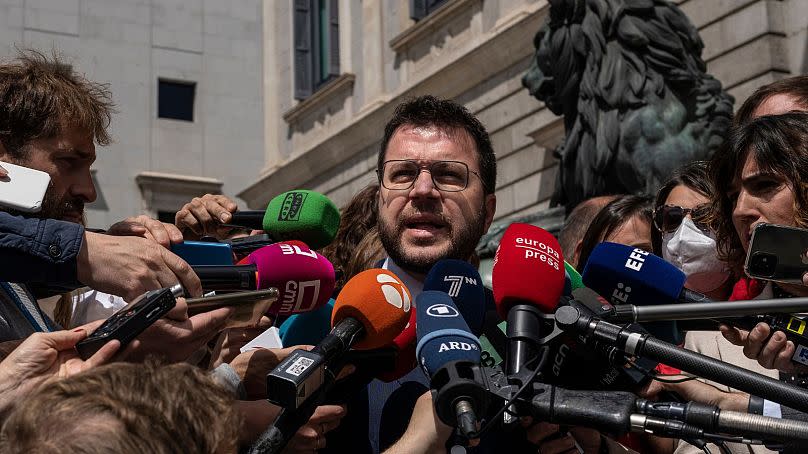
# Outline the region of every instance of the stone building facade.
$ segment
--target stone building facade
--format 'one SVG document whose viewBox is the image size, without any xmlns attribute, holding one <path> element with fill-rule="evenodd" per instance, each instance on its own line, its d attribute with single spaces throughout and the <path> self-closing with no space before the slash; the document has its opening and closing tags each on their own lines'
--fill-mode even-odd
<svg viewBox="0 0 808 454">
<path fill-rule="evenodd" d="M 78 71 L 94 81 L 109 83 L 118 112 L 112 118 L 113 145 L 96 150 L 98 158 L 93 167 L 99 193 L 98 202 L 88 206 L 88 226 L 102 228 L 133 214 L 142 213 L 173 219 L 173 213 L 192 197 L 209 192 L 222 192 L 233 197 L 258 178 L 260 169 L 264 166 L 263 77 L 263 43 L 262 0 L 0 0 L 0 58 L 15 56 L 16 49 L 33 48 L 48 54 L 56 50 Z"/>
<path fill-rule="evenodd" d="M 254 208 L 262 208 L 276 194 L 294 188 L 309 188 L 326 194 L 340 206 L 375 177 L 376 158 L 384 124 L 397 104 L 412 95 L 431 94 L 458 100 L 479 117 L 489 130 L 499 161 L 497 220 L 525 216 L 546 208 L 555 183 L 557 164 L 551 153 L 564 133 L 561 120 L 528 94 L 520 82 L 533 54 L 533 37 L 550 10 L 547 0 L 402 0 L 356 1 L 314 0 L 264 1 L 265 162 L 259 178 L 238 195 Z M 740 103 L 759 85 L 808 71 L 808 0 L 686 0 L 677 2 L 698 29 L 705 44 L 703 55 L 710 71 Z M 333 51 L 338 42 L 339 68 L 313 93 L 303 98 L 297 91 L 301 51 Z M 298 39 L 307 14 L 318 7 L 338 21 L 338 33 L 332 23 L 319 35 L 338 39 L 313 49 Z M 337 4 L 338 11 L 324 11 Z"/>
</svg>

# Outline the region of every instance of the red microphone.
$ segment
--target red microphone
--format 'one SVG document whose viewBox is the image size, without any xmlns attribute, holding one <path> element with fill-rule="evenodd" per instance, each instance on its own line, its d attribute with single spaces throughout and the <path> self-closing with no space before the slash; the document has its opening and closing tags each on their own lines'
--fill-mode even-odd
<svg viewBox="0 0 808 454">
<path fill-rule="evenodd" d="M 407 324 L 398 336 L 393 340 L 392 345 L 396 351 L 396 357 L 393 369 L 379 374 L 378 373 L 377 378 L 385 382 L 391 382 L 400 378 L 411 371 L 417 366 L 416 349 L 416 310 L 411 310 L 409 320 Z"/>
<path fill-rule="evenodd" d="M 272 305 L 268 311 L 270 315 L 290 315 L 294 313 L 311 311 L 325 304 L 330 298 L 335 286 L 335 276 L 332 264 L 324 257 L 301 242 L 277 243 L 260 248 L 247 256 L 239 265 L 227 266 L 194 266 L 193 268 L 201 280 L 203 289 L 210 290 L 251 290 L 271 288 L 277 288 L 279 292 L 278 303 Z"/>
<path fill-rule="evenodd" d="M 543 314 L 554 313 L 564 288 L 565 271 L 559 243 L 550 233 L 538 227 L 529 224 L 513 223 L 506 230 L 495 255 L 492 278 L 493 291 L 497 310 L 501 317 L 507 320 L 508 351 L 506 353 L 506 374 L 515 374 L 526 367 L 526 363 L 537 356 L 541 337 Z"/>
</svg>

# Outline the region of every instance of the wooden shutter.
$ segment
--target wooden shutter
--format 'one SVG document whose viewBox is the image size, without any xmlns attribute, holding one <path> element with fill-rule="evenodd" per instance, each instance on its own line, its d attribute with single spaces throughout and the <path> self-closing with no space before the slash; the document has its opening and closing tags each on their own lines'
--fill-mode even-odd
<svg viewBox="0 0 808 454">
<path fill-rule="evenodd" d="M 418 21 L 423 18 L 427 15 L 427 0 L 410 0 L 410 18 L 416 21 Z"/>
<path fill-rule="evenodd" d="M 313 81 L 314 77 L 313 73 L 312 48 L 312 11 L 310 0 L 294 0 L 293 26 L 294 42 L 294 80 L 295 84 L 294 93 L 294 97 L 299 100 L 305 99 L 313 93 Z"/>
<path fill-rule="evenodd" d="M 329 76 L 335 77 L 340 75 L 340 51 L 339 46 L 340 42 L 339 35 L 339 25 L 338 0 L 329 0 L 328 11 L 329 16 L 328 25 L 328 40 L 329 48 L 328 61 L 329 65 L 328 70 Z"/>
</svg>

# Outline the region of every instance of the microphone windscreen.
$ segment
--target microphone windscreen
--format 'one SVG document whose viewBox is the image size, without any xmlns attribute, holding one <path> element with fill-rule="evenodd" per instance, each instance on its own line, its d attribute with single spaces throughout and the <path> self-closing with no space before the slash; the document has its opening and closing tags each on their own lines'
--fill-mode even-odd
<svg viewBox="0 0 808 454">
<path fill-rule="evenodd" d="M 566 296 L 570 296 L 574 290 L 581 288 L 586 288 L 582 280 L 582 276 L 578 272 L 572 265 L 565 261 L 564 260 L 565 276 L 565 284 L 563 294 Z"/>
<path fill-rule="evenodd" d="M 603 242 L 594 248 L 584 269 L 582 278 L 585 285 L 608 299 L 613 304 L 668 304 L 677 302 L 687 276 L 673 265 L 646 251 L 622 244 Z"/>
<path fill-rule="evenodd" d="M 339 210 L 329 198 L 322 194 L 313 191 L 303 190 L 296 190 L 283 193 L 273 198 L 269 203 L 263 219 L 263 230 L 277 240 L 299 240 L 304 242 L 314 249 L 319 249 L 331 243 L 336 235 L 340 220 Z"/>
<path fill-rule="evenodd" d="M 258 277 L 258 288 L 263 289 L 273 287 L 279 290 L 279 301 L 272 306 L 268 314 L 284 316 L 300 312 L 307 312 L 323 306 L 330 298 L 335 286 L 335 275 L 333 266 L 325 257 L 305 246 L 294 245 L 285 243 L 276 243 L 261 248 L 248 255 L 246 259 L 247 264 L 256 264 Z"/>
<path fill-rule="evenodd" d="M 505 231 L 495 256 L 492 274 L 493 291 L 498 314 L 506 320 L 509 309 L 515 304 L 533 304 L 544 313 L 553 313 L 563 292 L 565 280 L 565 272 L 562 262 L 561 249 L 556 238 L 548 232 L 538 227 L 529 224 L 513 223 Z"/>
<path fill-rule="evenodd" d="M 432 377 L 435 372 L 447 363 L 460 360 L 480 363 L 481 351 L 478 339 L 471 333 L 465 321 L 451 298 L 443 291 L 423 291 L 416 299 L 417 322 L 416 329 L 418 342 L 416 348 L 416 357 L 427 376 Z"/>
<path fill-rule="evenodd" d="M 486 306 L 485 291 L 479 272 L 469 263 L 461 260 L 451 259 L 443 259 L 434 264 L 425 278 L 423 290 L 443 291 L 449 295 L 473 334 L 479 336 L 482 332 L 485 319 Z"/>
<path fill-rule="evenodd" d="M 670 304 L 677 303 L 687 276 L 673 265 L 661 258 L 641 249 L 616 243 L 604 242 L 597 245 L 593 250 L 583 272 L 583 281 L 585 285 L 606 298 L 614 305 L 623 304 L 645 305 L 652 304 Z M 669 342 L 679 343 L 681 337 L 675 321 L 668 322 L 647 322 L 642 324 L 653 336 Z"/>
<path fill-rule="evenodd" d="M 331 313 L 333 309 L 334 300 L 330 299 L 325 305 L 310 312 L 299 313 L 292 315 L 285 320 L 278 329 L 283 346 L 304 345 L 316 345 L 322 341 L 329 333 L 331 329 L 330 325 Z"/>
<path fill-rule="evenodd" d="M 389 345 L 402 331 L 409 320 L 412 301 L 411 294 L 402 281 L 392 271 L 381 269 L 370 269 L 357 274 L 347 282 L 336 299 L 331 321 L 332 327 L 344 319 L 350 317 L 354 318 L 361 322 L 364 327 L 365 333 L 363 337 L 352 346 L 356 349 L 370 349 L 379 348 Z"/>
</svg>

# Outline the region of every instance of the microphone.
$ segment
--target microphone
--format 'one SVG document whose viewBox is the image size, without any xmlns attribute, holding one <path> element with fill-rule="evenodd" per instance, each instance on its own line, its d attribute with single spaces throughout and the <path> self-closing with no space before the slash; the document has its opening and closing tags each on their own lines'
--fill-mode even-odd
<svg viewBox="0 0 808 454">
<path fill-rule="evenodd" d="M 487 400 L 487 391 L 484 377 L 480 368 L 481 349 L 478 340 L 469 330 L 468 326 L 449 295 L 441 291 L 425 290 L 416 299 L 417 322 L 416 329 L 418 342 L 416 348 L 418 361 L 426 375 L 430 378 L 430 388 L 436 391 L 434 395 L 434 408 L 439 418 L 446 424 L 460 429 L 464 436 L 471 438 L 476 431 L 477 413 L 485 411 Z"/>
<path fill-rule="evenodd" d="M 485 319 L 485 291 L 480 275 L 472 265 L 465 261 L 453 259 L 442 259 L 432 266 L 425 279 L 423 290 L 443 291 L 451 297 L 456 307 L 474 335 L 479 336 L 482 332 Z M 397 353 L 395 366 L 392 371 L 380 373 L 377 378 L 386 382 L 390 382 L 399 378 L 417 366 L 416 353 L 416 311 L 412 311 L 410 320 L 404 330 L 394 339 L 393 343 Z"/>
<path fill-rule="evenodd" d="M 295 350 L 267 376 L 267 388 L 273 394 L 267 398 L 270 402 L 288 409 L 297 409 L 302 405 L 325 384 L 333 382 L 339 368 L 338 363 L 351 347 L 362 350 L 376 349 L 388 345 L 403 329 L 410 317 L 411 299 L 409 291 L 400 279 L 390 271 L 379 269 L 371 269 L 358 274 L 348 281 L 335 302 L 331 320 L 332 330 L 312 351 Z"/>
<path fill-rule="evenodd" d="M 583 271 L 583 284 L 607 298 L 613 305 L 630 304 L 664 304 L 670 302 L 703 302 L 707 297 L 684 288 L 686 275 L 673 265 L 646 251 L 617 243 L 603 242 L 595 247 Z M 682 337 L 675 321 L 642 323 L 651 334 L 660 339 L 676 344 L 681 343 Z"/>
<path fill-rule="evenodd" d="M 300 312 L 308 312 L 325 304 L 329 299 L 335 287 L 335 276 L 332 264 L 324 257 L 301 243 L 275 243 L 255 251 L 247 256 L 240 265 L 224 266 L 192 266 L 193 270 L 199 276 L 204 290 L 253 290 L 271 288 L 277 288 L 279 292 L 278 304 L 272 304 L 267 314 L 284 316 Z"/>
<path fill-rule="evenodd" d="M 485 318 L 486 307 L 485 300 L 485 290 L 479 272 L 469 262 L 453 259 L 443 259 L 434 264 L 425 278 L 423 290 L 432 290 L 444 292 L 450 297 L 471 331 L 476 336 L 482 334 Z"/>
<path fill-rule="evenodd" d="M 642 334 L 588 315 L 573 306 L 562 306 L 555 313 L 556 325 L 565 331 L 578 333 L 616 347 L 631 356 L 643 356 L 700 376 L 766 399 L 784 404 L 800 411 L 808 411 L 808 392 L 803 389 L 721 361 L 665 342 L 647 334 Z"/>
<path fill-rule="evenodd" d="M 306 190 L 295 190 L 282 193 L 272 199 L 269 203 L 265 211 L 250 210 L 233 212 L 231 221 L 224 225 L 263 230 L 274 239 L 278 241 L 291 240 L 301 240 L 314 249 L 319 249 L 331 243 L 336 235 L 339 226 L 340 218 L 339 210 L 333 202 L 326 196 L 317 192 Z"/>
<path fill-rule="evenodd" d="M 493 291 L 497 310 L 501 317 L 507 319 L 507 335 L 509 342 L 505 363 L 506 375 L 514 375 L 521 371 L 529 360 L 537 357 L 541 340 L 543 314 L 553 314 L 564 289 L 565 272 L 558 242 L 551 234 L 540 228 L 529 224 L 513 223 L 505 231 L 495 256 L 492 275 Z"/>
<path fill-rule="evenodd" d="M 719 312 L 736 311 L 740 316 L 742 307 L 759 307 L 762 312 L 767 306 L 780 313 L 790 308 L 798 308 L 806 303 L 802 298 L 777 301 L 737 302 L 725 302 L 715 303 L 705 296 L 684 287 L 686 276 L 678 268 L 658 257 L 641 250 L 614 243 L 601 243 L 595 247 L 584 270 L 583 281 L 594 290 L 603 295 L 611 295 L 611 301 L 615 306 L 617 318 L 623 318 L 630 309 L 635 317 L 641 314 L 647 317 L 671 315 L 665 304 L 681 304 L 682 318 L 709 318 L 733 326 L 749 330 L 759 322 L 765 322 L 771 326 L 772 332 L 781 331 L 794 343 L 796 348 L 791 360 L 804 365 L 808 363 L 808 338 L 805 333 L 806 321 L 801 317 L 782 313 L 744 317 L 706 317 L 700 315 L 711 311 Z M 670 341 L 671 326 L 675 327 L 675 321 L 662 322 L 645 322 L 641 323 L 656 337 Z M 632 308 L 631 303 L 654 301 L 654 306 L 646 308 L 640 307 Z M 652 326 L 670 327 L 660 335 L 653 330 Z"/>
<path fill-rule="evenodd" d="M 564 286 L 563 295 L 567 296 L 571 296 L 573 291 L 580 288 L 584 288 L 585 286 L 583 283 L 582 278 L 580 274 L 572 265 L 565 261 L 564 260 L 565 276 L 565 282 Z"/>
</svg>

